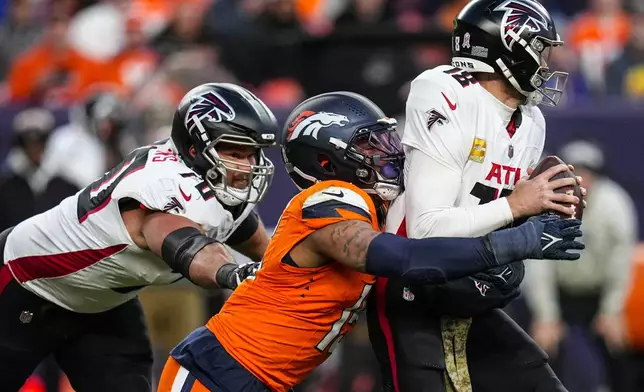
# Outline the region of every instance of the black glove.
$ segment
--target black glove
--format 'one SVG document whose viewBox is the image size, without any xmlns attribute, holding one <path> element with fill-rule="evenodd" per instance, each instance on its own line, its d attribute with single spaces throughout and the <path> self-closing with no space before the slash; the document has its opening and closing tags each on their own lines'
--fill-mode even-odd
<svg viewBox="0 0 644 392">
<path fill-rule="evenodd" d="M 523 262 L 516 262 L 511 264 L 498 267 L 468 277 L 455 280 L 439 285 L 411 285 L 409 289 L 418 296 L 417 300 L 423 300 L 425 310 L 433 314 L 444 315 L 462 318 L 474 317 L 478 315 L 497 308 L 503 308 L 514 299 L 520 295 L 520 285 L 525 274 Z"/>
<path fill-rule="evenodd" d="M 250 262 L 242 265 L 239 265 L 231 263 L 223 265 L 217 272 L 216 276 L 216 280 L 220 288 L 225 288 L 233 290 L 244 280 L 253 278 L 259 267 L 260 263 L 258 262 Z"/>
<path fill-rule="evenodd" d="M 484 272 L 473 275 L 472 278 L 476 280 L 491 283 L 503 295 L 518 295 L 518 288 L 524 279 L 525 273 L 525 268 L 524 263 L 521 261 L 490 269 Z"/>
<path fill-rule="evenodd" d="M 530 218 L 527 222 L 532 222 L 540 232 L 541 244 L 541 254 L 534 258 L 541 259 L 564 260 L 576 260 L 580 258 L 580 253 L 569 253 L 570 250 L 583 250 L 586 246 L 575 239 L 582 236 L 582 232 L 580 229 L 581 221 L 576 219 L 565 219 L 553 214 L 547 214 Z"/>
</svg>

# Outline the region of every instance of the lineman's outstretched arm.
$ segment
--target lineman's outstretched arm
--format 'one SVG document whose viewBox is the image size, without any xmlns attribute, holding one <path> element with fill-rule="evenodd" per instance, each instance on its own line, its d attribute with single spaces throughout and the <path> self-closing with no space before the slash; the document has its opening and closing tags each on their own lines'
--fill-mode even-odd
<svg viewBox="0 0 644 392">
<path fill-rule="evenodd" d="M 142 221 L 141 233 L 148 249 L 160 256 L 172 268 L 199 286 L 206 288 L 225 288 L 234 289 L 240 280 L 236 278 L 236 274 L 240 267 L 235 263 L 232 256 L 227 250 L 225 246 L 214 239 L 203 234 L 199 225 L 191 220 L 183 217 L 161 212 L 147 212 Z"/>
<path fill-rule="evenodd" d="M 574 239 L 581 236 L 580 222 L 576 220 L 566 220 L 553 216 L 539 216 L 531 219 L 520 227 L 494 232 L 479 238 L 437 238 L 409 239 L 391 234 L 376 232 L 369 223 L 352 220 L 339 222 L 319 230 L 310 236 L 311 241 L 316 252 L 360 271 L 384 277 L 399 277 L 424 283 L 436 284 L 468 276 L 495 267 L 526 259 L 579 259 L 579 254 L 567 252 L 574 249 L 583 249 L 584 245 Z"/>
</svg>

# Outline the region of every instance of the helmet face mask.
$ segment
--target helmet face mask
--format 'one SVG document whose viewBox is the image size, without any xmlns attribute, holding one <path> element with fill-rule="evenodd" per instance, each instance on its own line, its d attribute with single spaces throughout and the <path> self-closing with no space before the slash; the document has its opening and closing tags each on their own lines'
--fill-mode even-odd
<svg viewBox="0 0 644 392">
<path fill-rule="evenodd" d="M 524 97 L 526 104 L 556 106 L 561 101 L 568 76 L 566 72 L 550 70 L 550 56 L 554 48 L 563 46 L 550 15 L 544 7 L 534 0 L 472 0 L 456 17 L 454 31 L 453 64 L 470 72 L 499 73 Z"/>
<path fill-rule="evenodd" d="M 520 67 L 508 67 L 501 57 L 496 62 L 498 67 L 506 78 L 514 88 L 526 97 L 526 104 L 536 105 L 541 104 L 548 106 L 554 107 L 561 101 L 568 77 L 568 73 L 559 71 L 550 71 L 548 64 L 549 64 L 551 53 L 554 48 L 563 46 L 563 41 L 557 40 L 552 40 L 542 37 L 537 36 L 532 39 L 530 43 L 523 46 L 525 42 L 522 38 L 519 42 L 523 47 L 527 55 L 526 61 L 530 66 L 521 63 L 521 67 L 531 76 L 524 78 L 514 76 L 522 71 L 516 70 L 511 69 Z"/>
<path fill-rule="evenodd" d="M 526 50 L 532 55 L 534 53 L 535 60 L 539 61 L 540 66 L 530 79 L 530 83 L 539 96 L 534 99 L 535 104 L 542 104 L 553 107 L 559 104 L 563 96 L 568 77 L 568 73 L 560 71 L 550 71 L 549 66 L 551 54 L 554 48 L 563 46 L 563 41 L 557 40 L 552 40 L 542 37 L 535 37 L 529 46 Z"/>
<path fill-rule="evenodd" d="M 394 119 L 385 118 L 379 120 L 375 126 L 357 130 L 346 147 L 345 157 L 359 163 L 360 167 L 356 169 L 356 174 L 360 182 L 367 186 L 365 192 L 378 195 L 382 199 L 388 201 L 395 199 L 400 192 L 404 157 L 399 135 L 396 130 L 396 123 Z"/>
<path fill-rule="evenodd" d="M 279 128 L 273 114 L 260 100 L 247 90 L 235 85 L 223 83 L 210 83 L 199 86 L 187 93 L 180 103 L 173 120 L 171 138 L 184 163 L 203 177 L 205 182 L 214 192 L 219 201 L 228 206 L 234 206 L 246 203 L 257 203 L 262 200 L 272 181 L 274 166 L 264 153 L 262 149 L 274 146 L 279 132 Z M 234 159 L 220 152 L 236 148 L 240 150 L 253 150 L 253 159 Z M 244 189 L 232 185 L 240 175 L 246 178 Z"/>
<path fill-rule="evenodd" d="M 223 135 L 208 144 L 201 153 L 203 157 L 211 166 L 207 171 L 204 178 L 209 187 L 214 190 L 218 199 L 226 205 L 233 206 L 245 203 L 258 203 L 262 200 L 271 184 L 274 173 L 274 165 L 264 154 L 263 148 L 269 146 L 257 144 L 252 138 L 233 135 Z M 228 159 L 218 154 L 217 147 L 222 144 L 252 147 L 257 150 L 254 156 L 254 164 Z M 242 189 L 235 187 L 229 183 L 229 176 L 235 176 L 235 173 L 240 173 L 247 177 L 247 186 Z"/>
</svg>

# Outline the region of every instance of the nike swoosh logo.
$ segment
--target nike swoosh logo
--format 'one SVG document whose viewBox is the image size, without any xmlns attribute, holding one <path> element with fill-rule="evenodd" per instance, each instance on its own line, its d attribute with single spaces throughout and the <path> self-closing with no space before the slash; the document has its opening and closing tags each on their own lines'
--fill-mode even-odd
<svg viewBox="0 0 644 392">
<path fill-rule="evenodd" d="M 448 104 L 448 105 L 452 111 L 456 110 L 456 104 L 453 104 L 442 91 L 441 93 Z"/>
<path fill-rule="evenodd" d="M 323 192 L 321 193 L 336 197 L 342 198 L 344 195 L 345 194 L 341 191 L 337 191 L 339 192 Z"/>
<path fill-rule="evenodd" d="M 542 233 L 541 241 L 550 241 L 546 246 L 542 248 L 542 251 L 544 251 L 551 246 L 558 242 L 562 241 L 562 239 L 560 238 L 555 237 L 546 233 Z"/>
<path fill-rule="evenodd" d="M 185 200 L 185 201 L 189 202 L 191 200 L 192 196 L 193 195 L 186 195 L 182 189 L 180 185 L 179 188 L 181 194 Z"/>
</svg>

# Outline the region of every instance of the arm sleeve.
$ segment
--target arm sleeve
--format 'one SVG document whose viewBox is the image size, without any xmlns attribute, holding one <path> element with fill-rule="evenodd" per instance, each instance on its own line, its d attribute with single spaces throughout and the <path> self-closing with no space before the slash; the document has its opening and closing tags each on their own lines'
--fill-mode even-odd
<svg viewBox="0 0 644 392">
<path fill-rule="evenodd" d="M 468 207 L 454 207 L 462 185 L 462 176 L 474 138 L 473 130 L 462 128 L 469 127 L 461 114 L 468 110 L 467 102 L 457 101 L 457 94 L 452 86 L 429 79 L 417 79 L 413 82 L 406 106 L 406 119 L 402 142 L 406 148 L 407 158 L 405 170 L 406 182 L 414 185 L 407 187 L 405 194 L 407 233 L 411 238 L 436 237 L 474 237 L 488 233 L 512 222 L 512 214 L 506 199 L 502 198 L 483 205 Z M 432 111 L 438 112 L 442 116 L 439 120 L 431 121 Z M 450 107 L 448 101 L 456 105 L 456 110 Z"/>
<path fill-rule="evenodd" d="M 373 238 L 368 247 L 366 257 L 366 272 L 374 275 L 386 277 L 399 277 L 428 284 L 442 283 L 529 258 L 537 258 L 542 252 L 541 237 L 545 223 L 538 221 L 530 221 L 518 227 L 493 232 L 484 237 L 472 238 L 434 238 L 410 239 L 388 233 L 382 233 Z"/>
<path fill-rule="evenodd" d="M 462 184 L 462 173 L 454 168 L 444 164 L 440 160 L 426 154 L 419 150 L 412 148 L 407 157 L 409 168 L 406 181 L 414 185 L 407 188 L 405 194 L 407 234 L 412 238 L 437 237 L 474 237 L 486 234 L 512 222 L 512 213 L 505 197 L 482 205 L 466 207 L 454 207 Z"/>
<path fill-rule="evenodd" d="M 611 227 L 610 232 L 613 236 L 611 243 L 613 247 L 609 257 L 606 261 L 609 265 L 606 269 L 608 275 L 604 292 L 600 304 L 600 313 L 610 315 L 617 315 L 622 312 L 631 283 L 630 279 L 633 253 L 637 238 L 637 231 L 636 212 L 631 199 L 627 195 L 620 192 L 606 208 L 610 208 L 610 213 L 606 215 L 610 217 Z"/>
</svg>

